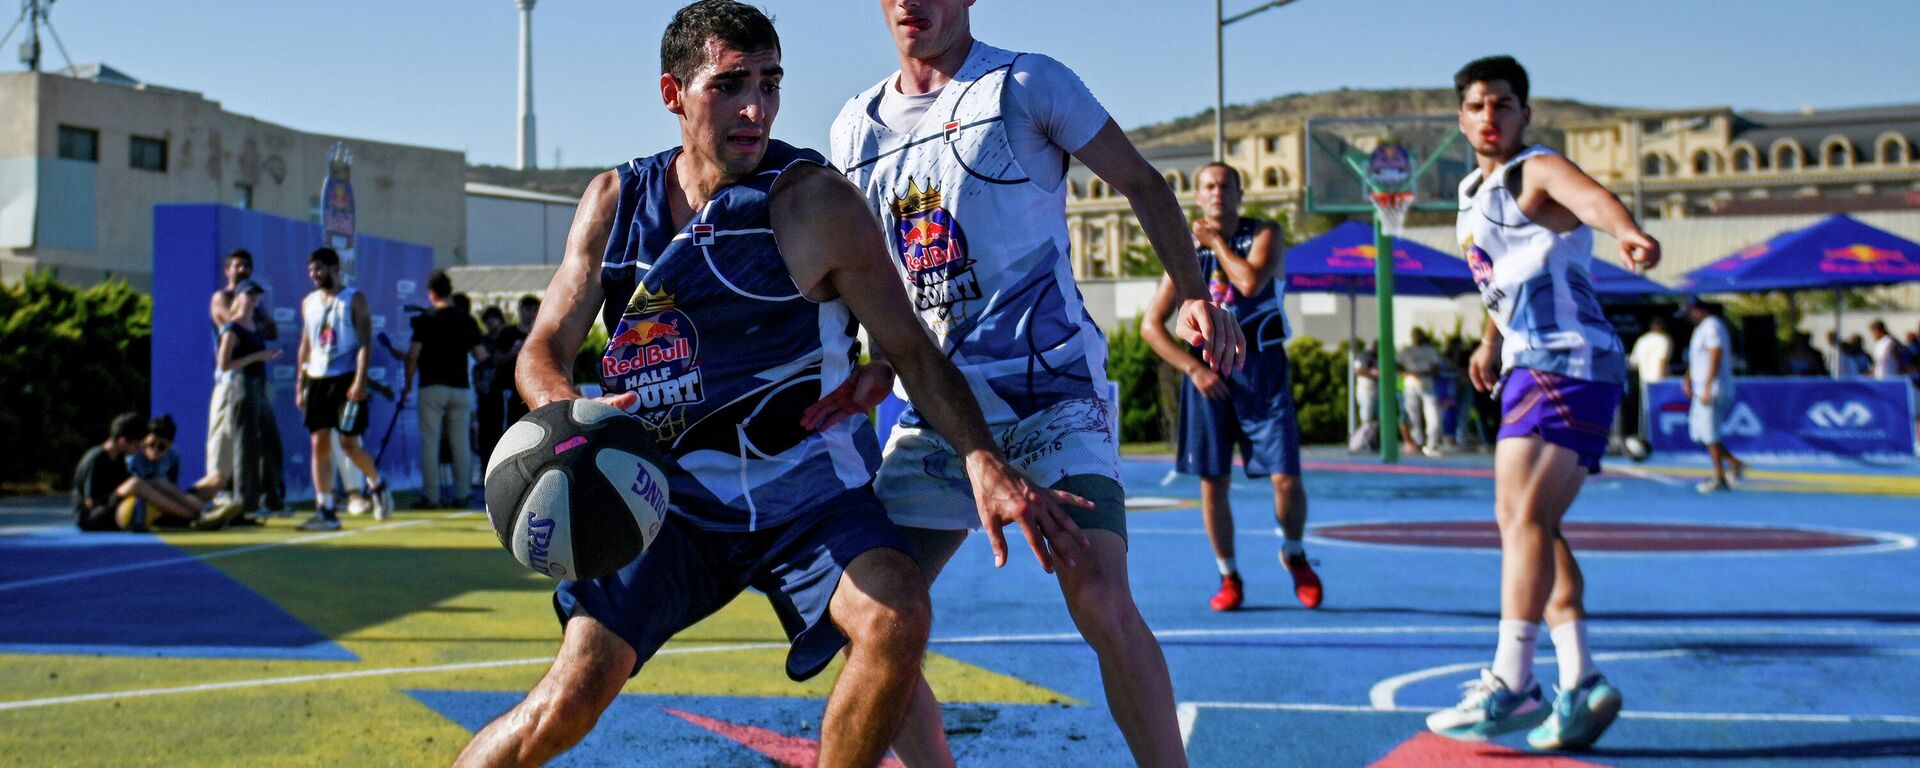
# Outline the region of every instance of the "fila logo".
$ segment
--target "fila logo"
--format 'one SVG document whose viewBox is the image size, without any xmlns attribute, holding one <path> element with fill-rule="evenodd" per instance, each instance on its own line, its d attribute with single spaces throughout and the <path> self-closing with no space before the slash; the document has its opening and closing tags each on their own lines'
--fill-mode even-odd
<svg viewBox="0 0 1920 768">
<path fill-rule="evenodd" d="M 1865 405 L 1856 401 L 1848 401 L 1841 407 L 1829 401 L 1819 401 L 1809 408 L 1806 417 L 1816 425 L 1827 429 L 1864 427 L 1872 424 L 1874 419 L 1871 410 Z"/>
<path fill-rule="evenodd" d="M 958 120 L 947 122 L 943 127 L 945 138 L 945 142 L 950 144 L 956 141 L 961 124 Z"/>
<path fill-rule="evenodd" d="M 707 246 L 712 245 L 715 241 L 715 227 L 710 224 L 696 224 L 692 226 L 693 244 L 700 246 Z"/>
<path fill-rule="evenodd" d="M 1751 437 L 1760 437 L 1764 431 L 1758 418 L 1754 411 L 1746 403 L 1737 403 L 1720 426 L 1723 434 L 1728 436 Z"/>
</svg>

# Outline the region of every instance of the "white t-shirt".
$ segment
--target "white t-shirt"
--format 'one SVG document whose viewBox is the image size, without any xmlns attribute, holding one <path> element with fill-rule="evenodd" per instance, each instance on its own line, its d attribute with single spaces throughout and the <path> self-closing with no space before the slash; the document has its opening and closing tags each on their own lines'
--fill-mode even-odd
<svg viewBox="0 0 1920 768">
<path fill-rule="evenodd" d="M 1416 345 L 1402 350 L 1398 358 L 1399 363 L 1406 376 L 1410 376 L 1420 379 L 1424 383 L 1430 383 L 1438 372 L 1442 362 L 1439 353 L 1430 345 Z"/>
<path fill-rule="evenodd" d="M 1872 374 L 1874 379 L 1895 379 L 1901 377 L 1899 348 L 1892 335 L 1888 334 L 1873 343 L 1872 352 L 1873 367 Z"/>
<path fill-rule="evenodd" d="M 1719 350 L 1721 354 L 1710 393 L 1717 397 L 1731 389 L 1733 372 L 1733 354 L 1724 322 L 1718 316 L 1708 316 L 1694 328 L 1689 344 L 1688 373 L 1696 398 L 1700 397 L 1708 375 L 1705 366 L 1711 350 Z"/>
<path fill-rule="evenodd" d="M 1052 58 L 1041 54 L 1021 54 L 1014 62 L 1002 96 L 1002 110 L 1015 159 L 1036 185 L 1050 191 L 1058 188 L 1066 176 L 1066 154 L 1079 151 L 1110 120 L 1107 112 L 1074 71 Z M 913 96 L 900 93 L 897 79 L 883 90 L 873 109 L 873 118 L 894 131 L 910 132 L 941 93 L 941 89 Z"/>
<path fill-rule="evenodd" d="M 1648 332 L 1637 339 L 1629 355 L 1630 361 L 1638 371 L 1641 381 L 1645 383 L 1659 382 L 1665 379 L 1667 372 L 1667 366 L 1672 350 L 1672 342 L 1670 337 L 1661 332 Z"/>
</svg>

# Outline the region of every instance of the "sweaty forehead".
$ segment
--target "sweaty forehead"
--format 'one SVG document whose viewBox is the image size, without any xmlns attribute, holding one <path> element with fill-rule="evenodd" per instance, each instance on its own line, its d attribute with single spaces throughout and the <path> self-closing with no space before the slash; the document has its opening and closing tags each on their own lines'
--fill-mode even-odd
<svg viewBox="0 0 1920 768">
<path fill-rule="evenodd" d="M 703 47 L 703 62 L 694 74 L 695 81 L 720 77 L 740 77 L 752 74 L 772 75 L 781 73 L 781 52 L 775 48 L 767 48 L 749 52 L 743 52 L 733 48 L 716 37 L 709 37 Z"/>
</svg>

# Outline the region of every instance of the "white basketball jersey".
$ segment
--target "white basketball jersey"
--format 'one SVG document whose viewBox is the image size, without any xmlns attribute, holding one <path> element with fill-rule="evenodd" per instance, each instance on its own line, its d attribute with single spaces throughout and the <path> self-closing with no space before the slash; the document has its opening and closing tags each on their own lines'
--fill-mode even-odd
<svg viewBox="0 0 1920 768">
<path fill-rule="evenodd" d="M 1489 174 L 1477 169 L 1461 181 L 1456 231 L 1489 314 L 1503 335 L 1503 370 L 1522 367 L 1580 379 L 1626 385 L 1625 349 L 1598 303 L 1590 273 L 1592 232 L 1584 225 L 1560 234 L 1530 220 L 1520 209 L 1517 190 L 1508 181 L 1524 161 L 1553 152 L 1543 146 L 1532 146 Z"/>
<path fill-rule="evenodd" d="M 1003 88 L 1017 54 L 977 42 L 965 63 L 915 125 L 896 130 L 874 120 L 871 110 L 892 76 L 848 101 L 832 127 L 832 160 L 866 196 L 883 221 L 903 280 L 922 320 L 966 377 L 988 421 L 997 426 L 1013 424 L 1067 401 L 1105 402 L 1105 340 L 1085 309 L 1072 275 L 1065 212 L 1065 184 L 1049 191 L 1033 182 L 1014 156 L 1001 110 Z M 900 422 L 905 427 L 925 426 L 911 407 Z"/>
<path fill-rule="evenodd" d="M 312 291 L 302 302 L 303 328 L 309 347 L 305 370 L 308 377 L 316 379 L 342 375 L 355 372 L 357 364 L 357 354 L 364 340 L 359 338 L 351 317 L 351 310 L 356 288 L 345 287 L 330 297 L 322 291 Z"/>
</svg>

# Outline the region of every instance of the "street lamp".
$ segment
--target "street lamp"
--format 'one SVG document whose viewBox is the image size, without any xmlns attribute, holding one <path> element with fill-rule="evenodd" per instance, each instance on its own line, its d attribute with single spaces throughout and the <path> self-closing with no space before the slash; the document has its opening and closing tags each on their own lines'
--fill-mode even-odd
<svg viewBox="0 0 1920 768">
<path fill-rule="evenodd" d="M 1213 160 L 1217 162 L 1224 160 L 1225 144 L 1224 100 L 1224 30 L 1226 26 L 1262 12 L 1290 4 L 1296 0 L 1274 0 L 1229 17 L 1224 15 L 1223 0 L 1216 0 L 1216 103 Z"/>
</svg>

